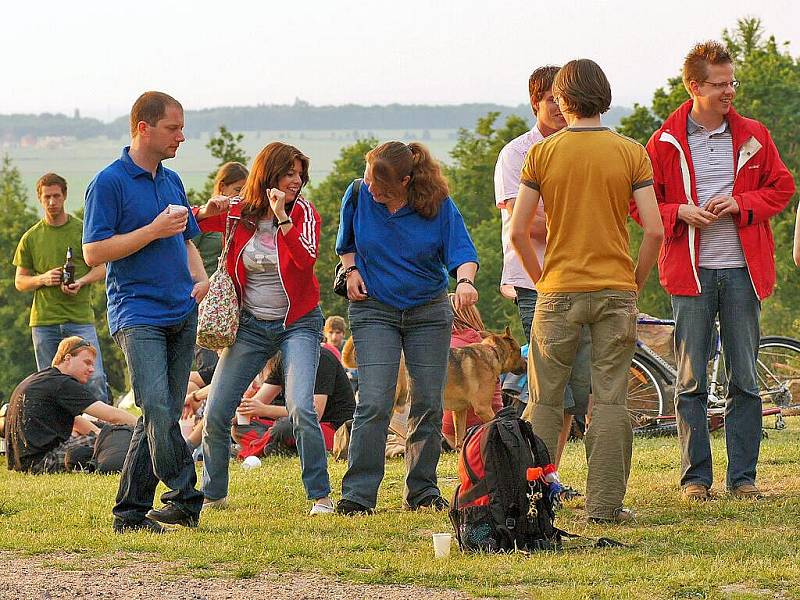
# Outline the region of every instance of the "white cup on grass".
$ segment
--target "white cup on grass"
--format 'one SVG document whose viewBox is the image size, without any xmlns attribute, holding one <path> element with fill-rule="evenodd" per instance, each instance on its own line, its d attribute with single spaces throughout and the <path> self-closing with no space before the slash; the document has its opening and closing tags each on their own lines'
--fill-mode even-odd
<svg viewBox="0 0 800 600">
<path fill-rule="evenodd" d="M 448 533 L 435 533 L 431 536 L 433 537 L 434 554 L 436 558 L 443 558 L 449 556 L 451 547 L 452 534 Z"/>
<path fill-rule="evenodd" d="M 262 464 L 260 459 L 256 456 L 247 456 L 243 461 L 241 466 L 243 470 L 250 470 L 259 468 Z"/>
</svg>

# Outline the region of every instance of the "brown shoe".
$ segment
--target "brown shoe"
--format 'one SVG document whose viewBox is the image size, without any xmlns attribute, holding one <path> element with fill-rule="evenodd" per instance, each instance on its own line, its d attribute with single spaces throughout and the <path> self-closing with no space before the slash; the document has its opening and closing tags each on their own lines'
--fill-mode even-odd
<svg viewBox="0 0 800 600">
<path fill-rule="evenodd" d="M 765 496 L 754 484 L 743 484 L 732 489 L 731 493 L 735 498 L 740 498 L 763 499 Z"/>
<path fill-rule="evenodd" d="M 706 501 L 712 498 L 709 488 L 701 484 L 688 484 L 682 488 L 682 497 L 687 500 L 698 501 Z"/>
<path fill-rule="evenodd" d="M 632 509 L 624 507 L 620 507 L 614 510 L 611 517 L 588 517 L 588 522 L 593 523 L 612 523 L 621 524 L 636 522 L 636 514 Z"/>
</svg>

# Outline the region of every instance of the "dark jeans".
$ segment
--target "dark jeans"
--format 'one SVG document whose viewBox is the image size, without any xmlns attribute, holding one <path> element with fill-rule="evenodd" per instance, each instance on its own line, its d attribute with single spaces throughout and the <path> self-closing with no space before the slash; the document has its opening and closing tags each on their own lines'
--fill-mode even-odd
<svg viewBox="0 0 800 600">
<path fill-rule="evenodd" d="M 359 398 L 354 415 L 348 459 L 348 469 L 342 481 L 342 498 L 373 509 L 376 505 L 378 489 L 385 473 L 385 450 L 389 422 L 391 417 L 400 360 L 403 353 L 411 384 L 411 398 L 405 458 L 407 471 L 404 492 L 404 504 L 414 508 L 426 497 L 440 494 L 436 474 L 441 451 L 441 435 L 444 389 L 446 381 L 453 313 L 445 294 L 426 304 L 406 310 L 397 309 L 373 299 L 350 303 L 348 313 L 358 359 L 359 379 Z"/>
<path fill-rule="evenodd" d="M 588 412 L 589 396 L 591 392 L 591 372 L 592 340 L 589 326 L 585 325 L 582 328 L 578 349 L 573 363 L 569 381 L 564 391 L 564 413 L 579 416 L 585 416 Z M 536 290 L 525 288 L 515 287 L 517 295 L 517 305 L 526 341 L 529 345 L 531 339 L 531 329 L 538 295 Z"/>
<path fill-rule="evenodd" d="M 755 293 L 747 268 L 717 269 L 698 269 L 702 293 L 698 296 L 672 296 L 673 313 L 676 322 L 674 340 L 678 374 L 675 391 L 675 401 L 682 466 L 681 485 L 698 484 L 710 487 L 713 482 L 711 446 L 707 423 L 708 383 L 708 362 L 713 353 L 716 340 L 714 322 L 719 318 L 726 379 L 728 383 L 725 411 L 725 435 L 728 460 L 726 486 L 730 489 L 746 484 L 754 484 L 762 430 L 762 403 L 758 391 L 756 360 L 760 338 L 759 322 L 761 305 Z"/>
<path fill-rule="evenodd" d="M 195 487 L 197 479 L 192 456 L 182 436 L 178 422 L 182 412 L 192 360 L 196 335 L 197 313 L 196 308 L 183 322 L 167 327 L 145 325 L 126 327 L 115 333 L 114 338 L 125 354 L 137 406 L 143 411 L 134 431 L 131 442 L 123 467 L 116 502 L 113 511 L 114 516 L 126 522 L 140 522 L 152 507 L 157 484 L 160 480 L 170 489 L 161 496 L 162 503 L 172 502 L 190 515 L 198 515 L 202 506 L 203 496 Z"/>
</svg>

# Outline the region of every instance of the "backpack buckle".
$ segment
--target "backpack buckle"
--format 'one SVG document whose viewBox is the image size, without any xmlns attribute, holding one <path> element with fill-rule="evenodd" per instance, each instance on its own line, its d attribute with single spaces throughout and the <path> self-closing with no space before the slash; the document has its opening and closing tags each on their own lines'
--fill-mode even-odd
<svg viewBox="0 0 800 600">
<path fill-rule="evenodd" d="M 508 530 L 512 530 L 515 528 L 516 524 L 516 519 L 512 518 L 508 517 L 510 518 L 506 518 L 505 523 L 506 528 L 510 529 Z"/>
</svg>

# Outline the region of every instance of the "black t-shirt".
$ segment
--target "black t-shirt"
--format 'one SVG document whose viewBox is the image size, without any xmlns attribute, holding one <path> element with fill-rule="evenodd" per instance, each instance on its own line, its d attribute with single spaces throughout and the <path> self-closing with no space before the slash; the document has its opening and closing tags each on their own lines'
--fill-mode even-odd
<svg viewBox="0 0 800 600">
<path fill-rule="evenodd" d="M 321 347 L 319 363 L 316 376 L 314 394 L 324 395 L 328 397 L 325 409 L 320 422 L 331 423 L 336 430 L 346 421 L 353 418 L 355 407 L 355 401 L 354 394 L 345 370 L 335 355 L 325 348 Z M 277 361 L 266 379 L 266 383 L 283 387 L 284 381 L 284 374 L 281 361 Z M 271 404 L 276 405 L 285 405 L 285 399 L 282 392 Z"/>
<path fill-rule="evenodd" d="M 50 367 L 28 377 L 17 386 L 11 396 L 6 422 L 7 464 L 9 470 L 27 471 L 40 460 L 45 454 L 70 438 L 75 417 L 96 401 L 87 388 L 72 377 L 64 374 L 55 367 Z"/>
</svg>

